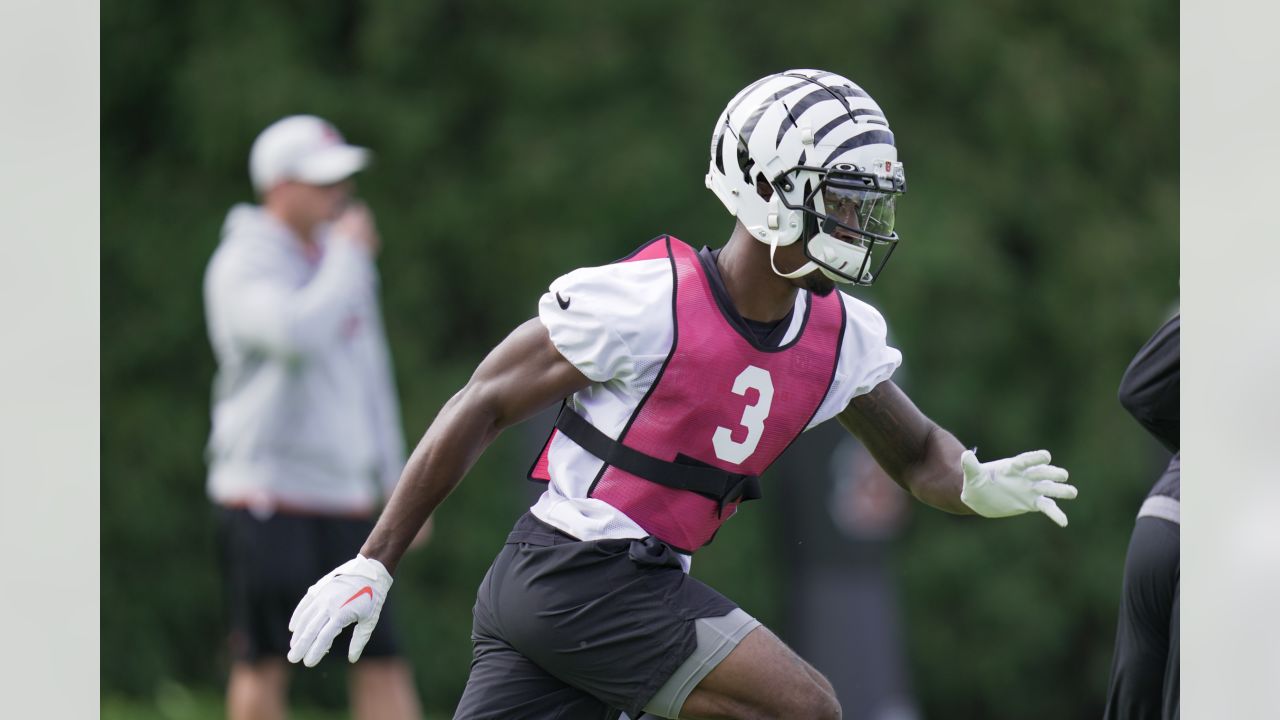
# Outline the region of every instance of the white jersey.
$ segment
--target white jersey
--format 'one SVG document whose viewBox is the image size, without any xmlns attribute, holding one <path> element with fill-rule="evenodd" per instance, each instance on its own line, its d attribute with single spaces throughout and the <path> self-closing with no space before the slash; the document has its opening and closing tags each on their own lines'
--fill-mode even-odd
<svg viewBox="0 0 1280 720">
<path fill-rule="evenodd" d="M 670 260 L 664 257 L 578 269 L 556 279 L 539 301 L 539 316 L 558 351 L 595 384 L 571 396 L 571 407 L 607 436 L 616 440 L 657 377 L 674 341 L 672 306 L 673 278 Z M 538 519 L 582 540 L 644 537 L 649 533 L 607 502 L 587 496 L 604 462 L 557 432 L 548 451 L 549 486 L 530 510 Z M 834 380 L 807 429 L 836 416 L 854 397 L 866 393 L 891 375 L 901 362 L 901 353 L 886 344 L 886 325 L 880 313 L 866 303 L 841 293 L 846 312 L 846 325 Z M 790 341 L 801 330 L 809 293 L 800 291 L 782 344 Z"/>
<path fill-rule="evenodd" d="M 372 512 L 379 498 L 389 495 L 404 467 L 404 440 L 385 336 L 376 296 L 376 272 L 369 254 L 345 242 L 331 241 L 322 229 L 313 255 L 287 227 L 257 206 L 237 205 L 228 215 L 221 242 L 207 266 L 204 288 L 208 333 L 218 362 L 212 401 L 212 430 L 207 449 L 209 471 L 207 491 L 214 503 L 268 510 L 279 507 L 344 514 Z"/>
</svg>

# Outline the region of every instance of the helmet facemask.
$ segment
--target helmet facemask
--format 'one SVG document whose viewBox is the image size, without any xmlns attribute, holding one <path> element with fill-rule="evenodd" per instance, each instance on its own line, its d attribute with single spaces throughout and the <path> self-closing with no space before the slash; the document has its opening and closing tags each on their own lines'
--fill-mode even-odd
<svg viewBox="0 0 1280 720">
<path fill-rule="evenodd" d="M 905 191 L 905 178 L 901 162 L 883 161 L 866 168 L 844 162 L 829 168 L 797 166 L 777 177 L 772 182 L 778 201 L 788 209 L 802 212 L 804 220 L 802 249 L 809 261 L 832 281 L 867 286 L 873 284 L 889 259 L 899 239 L 894 231 L 896 198 Z M 807 274 L 814 269 L 806 265 L 798 275 Z M 795 192 L 800 181 L 804 183 L 801 193 Z"/>
</svg>

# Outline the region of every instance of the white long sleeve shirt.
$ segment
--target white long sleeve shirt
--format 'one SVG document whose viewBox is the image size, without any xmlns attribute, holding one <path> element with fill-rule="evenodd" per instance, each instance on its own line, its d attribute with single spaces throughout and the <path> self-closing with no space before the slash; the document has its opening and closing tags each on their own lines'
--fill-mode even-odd
<svg viewBox="0 0 1280 720">
<path fill-rule="evenodd" d="M 392 491 L 405 462 L 405 447 L 389 354 L 376 294 L 377 274 L 370 256 L 362 249 L 321 229 L 315 246 L 309 249 L 290 229 L 258 206 L 236 205 L 227 216 L 220 243 L 207 266 L 204 284 L 205 311 L 210 340 L 218 363 L 212 397 L 212 430 L 207 449 L 209 468 L 207 492 L 215 503 L 267 511 L 281 508 L 333 514 L 365 514 Z"/>
</svg>

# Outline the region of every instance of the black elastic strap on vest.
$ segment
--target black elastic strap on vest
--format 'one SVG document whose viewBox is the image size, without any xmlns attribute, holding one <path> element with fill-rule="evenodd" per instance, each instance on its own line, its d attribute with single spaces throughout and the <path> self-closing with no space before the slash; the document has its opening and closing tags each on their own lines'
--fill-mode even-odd
<svg viewBox="0 0 1280 720">
<path fill-rule="evenodd" d="M 661 460 L 624 445 L 610 438 L 583 418 L 566 404 L 560 411 L 555 427 L 584 449 L 607 464 L 660 485 L 698 493 L 717 501 L 719 515 L 727 503 L 761 498 L 762 494 L 758 476 L 731 473 L 708 465 L 691 465 Z"/>
</svg>

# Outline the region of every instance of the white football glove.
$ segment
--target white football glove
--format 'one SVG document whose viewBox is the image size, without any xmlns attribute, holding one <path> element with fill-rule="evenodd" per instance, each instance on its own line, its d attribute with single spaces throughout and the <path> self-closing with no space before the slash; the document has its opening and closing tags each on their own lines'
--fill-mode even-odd
<svg viewBox="0 0 1280 720">
<path fill-rule="evenodd" d="M 990 518 L 1004 517 L 1034 511 L 1042 512 L 1061 527 L 1067 526 L 1068 519 L 1052 498 L 1073 499 L 1079 494 L 1075 487 L 1066 483 L 1069 474 L 1065 469 L 1050 465 L 1051 455 L 1047 450 L 1025 452 L 1015 457 L 980 464 L 973 451 L 966 449 L 961 458 L 963 481 L 961 500 L 978 514 Z"/>
<path fill-rule="evenodd" d="M 349 624 L 356 622 L 347 658 L 352 664 L 358 660 L 379 618 L 380 612 L 393 579 L 384 566 L 376 560 L 359 555 L 330 572 L 310 587 L 292 615 L 288 628 L 293 633 L 287 658 L 292 663 L 303 662 L 306 667 L 314 667 L 328 652 L 336 636 Z"/>
</svg>

